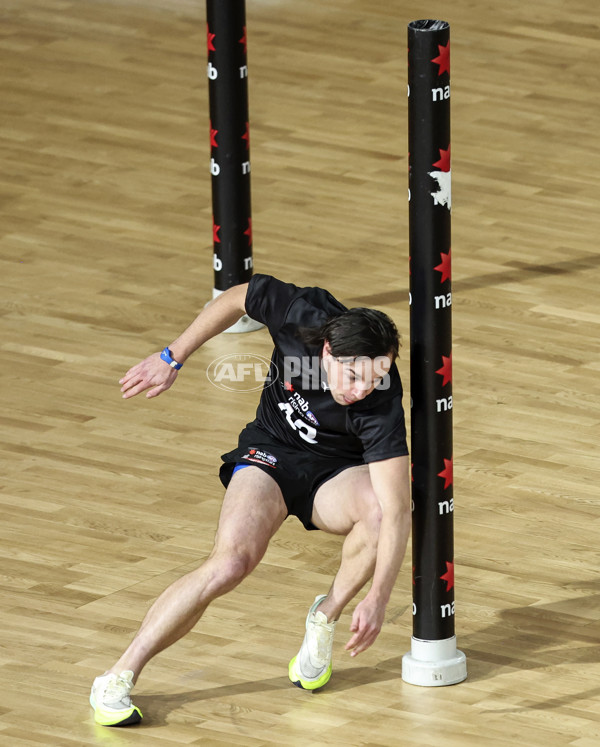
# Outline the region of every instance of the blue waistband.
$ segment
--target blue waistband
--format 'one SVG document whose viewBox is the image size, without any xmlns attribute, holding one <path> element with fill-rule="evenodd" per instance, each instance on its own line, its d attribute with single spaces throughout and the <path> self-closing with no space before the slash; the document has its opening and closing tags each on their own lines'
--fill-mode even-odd
<svg viewBox="0 0 600 747">
<path fill-rule="evenodd" d="M 241 469 L 251 466 L 250 464 L 244 463 L 238 463 L 234 468 L 232 474 L 233 475 L 234 474 Z"/>
</svg>

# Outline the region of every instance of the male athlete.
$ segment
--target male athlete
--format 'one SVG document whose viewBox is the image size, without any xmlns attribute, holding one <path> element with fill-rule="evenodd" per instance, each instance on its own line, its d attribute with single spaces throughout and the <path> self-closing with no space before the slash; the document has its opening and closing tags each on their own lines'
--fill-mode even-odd
<svg viewBox="0 0 600 747">
<path fill-rule="evenodd" d="M 344 608 L 371 578 L 370 590 L 354 610 L 346 649 L 353 657 L 371 646 L 382 628 L 385 610 L 404 556 L 410 528 L 408 459 L 400 377 L 395 364 L 399 343 L 396 327 L 386 314 L 370 309 L 348 309 L 321 288 L 301 288 L 258 273 L 246 284 L 233 287 L 215 298 L 171 345 L 131 368 L 120 381 L 124 399 L 147 390 L 146 397 L 155 397 L 173 385 L 182 363 L 208 340 L 233 325 L 244 313 L 267 326 L 275 345 L 270 370 L 254 420 L 241 431 L 237 448 L 224 455 L 219 477 L 226 489 L 212 552 L 202 565 L 168 587 L 151 607 L 132 643 L 113 667 L 94 681 L 90 698 L 97 722 L 111 727 L 139 723 L 143 714 L 131 701 L 130 692 L 146 662 L 190 631 L 213 600 L 233 589 L 260 563 L 270 540 L 288 515 L 296 515 L 306 528 L 345 536 L 339 569 L 327 594 L 317 596 L 309 611 L 303 644 L 289 665 L 289 678 L 296 686 L 309 690 L 321 689 L 330 679 L 334 627 Z"/>
</svg>

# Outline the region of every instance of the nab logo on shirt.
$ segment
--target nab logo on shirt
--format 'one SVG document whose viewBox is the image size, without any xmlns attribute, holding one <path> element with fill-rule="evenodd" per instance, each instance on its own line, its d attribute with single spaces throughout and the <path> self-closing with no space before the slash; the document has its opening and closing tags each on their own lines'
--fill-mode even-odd
<svg viewBox="0 0 600 747">
<path fill-rule="evenodd" d="M 218 358 L 209 364 L 207 371 L 207 377 L 212 384 L 220 389 L 231 392 L 255 392 L 271 385 L 278 379 L 278 372 L 274 364 L 271 371 L 271 362 L 263 356 L 255 354 L 228 354 Z"/>
</svg>

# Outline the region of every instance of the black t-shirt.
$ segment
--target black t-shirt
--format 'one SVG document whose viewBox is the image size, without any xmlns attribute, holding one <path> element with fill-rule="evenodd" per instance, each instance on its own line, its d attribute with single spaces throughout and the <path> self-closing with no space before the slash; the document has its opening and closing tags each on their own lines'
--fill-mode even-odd
<svg viewBox="0 0 600 747">
<path fill-rule="evenodd" d="M 315 287 L 300 288 L 267 275 L 255 274 L 250 281 L 246 298 L 246 311 L 250 317 L 266 325 L 275 344 L 269 374 L 263 389 L 256 416 L 257 423 L 265 430 L 284 443 L 324 456 L 348 457 L 353 460 L 361 458 L 367 463 L 408 454 L 400 377 L 395 363 L 383 384 L 362 400 L 347 406 L 336 403 L 328 389 L 320 367 L 321 346 L 307 344 L 300 338 L 299 331 L 303 328 L 319 328 L 328 319 L 345 311 L 345 307 L 326 291 Z"/>
</svg>

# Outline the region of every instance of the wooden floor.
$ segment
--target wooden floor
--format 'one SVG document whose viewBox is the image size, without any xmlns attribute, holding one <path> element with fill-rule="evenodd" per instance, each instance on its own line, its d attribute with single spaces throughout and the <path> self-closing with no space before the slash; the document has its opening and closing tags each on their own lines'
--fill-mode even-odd
<svg viewBox="0 0 600 747">
<path fill-rule="evenodd" d="M 23 745 L 342 745 L 595 747 L 600 743 L 599 457 L 600 427 L 600 154 L 598 79 L 600 12 L 594 0 L 484 3 L 431 1 L 426 14 L 451 23 L 452 55 L 456 612 L 458 646 L 467 654 L 468 681 L 450 688 L 417 688 L 401 681 L 401 656 L 411 648 L 410 563 L 401 572 L 378 643 L 354 661 L 344 653 L 351 608 L 342 616 L 334 650 L 335 677 L 323 692 L 312 696 L 288 685 L 287 662 L 300 645 L 306 608 L 336 571 L 340 540 L 287 521 L 258 570 L 241 588 L 213 605 L 195 632 L 150 663 L 135 692 L 146 719 L 137 729 L 114 731 L 95 726 L 87 700 L 91 680 L 122 652 L 155 595 L 208 553 L 223 491 L 216 475 L 220 457 L 255 410 L 256 394 L 220 392 L 205 378 L 208 363 L 228 351 L 269 354 L 266 332 L 214 339 L 187 365 L 174 390 L 153 401 L 121 401 L 116 381 L 131 364 L 171 341 L 210 297 L 212 285 L 205 7 L 201 0 L 2 0 L 0 7 L 0 425 L 0 745 Z M 255 269 L 301 284 L 323 284 L 349 305 L 372 304 L 389 312 L 407 334 L 406 25 L 424 14 L 415 0 L 248 0 Z M 399 367 L 408 384 L 408 338 Z"/>
</svg>

